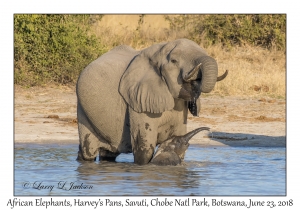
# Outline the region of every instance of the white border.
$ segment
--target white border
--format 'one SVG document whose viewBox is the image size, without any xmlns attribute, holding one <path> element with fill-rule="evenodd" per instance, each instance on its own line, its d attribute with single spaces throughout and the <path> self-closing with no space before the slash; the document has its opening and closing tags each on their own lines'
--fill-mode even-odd
<svg viewBox="0 0 300 210">
<path fill-rule="evenodd" d="M 0 78 L 1 104 L 0 110 L 2 118 L 0 121 L 1 133 L 1 166 L 0 205 L 8 208 L 6 205 L 9 199 L 14 198 L 13 193 L 13 111 L 13 13 L 104 13 L 128 13 L 132 14 L 151 13 L 177 14 L 178 13 L 228 13 L 232 14 L 237 13 L 287 13 L 287 99 L 288 103 L 287 110 L 287 197 L 261 197 L 260 200 L 283 200 L 294 199 L 294 206 L 288 209 L 299 209 L 299 182 L 299 136 L 297 132 L 299 125 L 298 119 L 300 106 L 299 101 L 296 97 L 299 96 L 299 71 L 298 63 L 299 57 L 298 53 L 299 45 L 299 24 L 300 20 L 297 3 L 285 1 L 265 1 L 261 0 L 243 1 L 239 0 L 231 1 L 227 0 L 195 1 L 187 0 L 179 2 L 175 1 L 163 1 L 159 0 L 143 1 L 122 0 L 118 1 L 88 1 L 66 1 L 58 0 L 47 1 L 33 0 L 29 1 L 19 0 L 1 2 L 1 11 L 0 15 L 1 27 L 0 39 L 1 45 L 1 63 L 5 63 L 1 67 L 2 74 Z M 232 200 L 232 197 L 225 197 L 226 200 Z M 63 200 L 63 197 L 57 197 L 58 200 Z M 246 199 L 243 196 L 236 199 Z M 74 197 L 67 197 L 70 201 Z M 39 209 L 37 206 L 30 209 Z M 86 196 L 83 200 L 89 200 Z M 29 200 L 34 200 L 30 196 Z"/>
</svg>

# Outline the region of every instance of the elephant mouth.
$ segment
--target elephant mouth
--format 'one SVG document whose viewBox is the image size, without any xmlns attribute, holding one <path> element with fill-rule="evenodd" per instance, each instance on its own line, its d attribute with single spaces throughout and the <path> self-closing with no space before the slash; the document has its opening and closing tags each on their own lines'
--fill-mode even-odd
<svg viewBox="0 0 300 210">
<path fill-rule="evenodd" d="M 198 114 L 197 110 L 198 110 L 196 102 L 197 98 L 196 100 L 195 97 L 193 101 L 188 101 L 188 108 L 190 112 L 193 116 L 198 116 Z"/>
<path fill-rule="evenodd" d="M 183 83 L 182 87 L 179 94 L 179 98 L 181 98 L 188 102 L 188 108 L 190 112 L 193 116 L 198 116 L 197 109 L 198 111 L 197 104 L 197 100 L 199 97 L 201 93 L 200 88 L 201 80 L 191 80 L 193 81 Z"/>
</svg>

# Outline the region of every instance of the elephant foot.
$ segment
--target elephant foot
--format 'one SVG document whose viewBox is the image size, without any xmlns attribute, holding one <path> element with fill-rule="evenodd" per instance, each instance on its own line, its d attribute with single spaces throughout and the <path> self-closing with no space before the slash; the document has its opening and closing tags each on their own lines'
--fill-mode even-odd
<svg viewBox="0 0 300 210">
<path fill-rule="evenodd" d="M 80 162 L 91 161 L 96 161 L 96 158 L 87 160 L 82 158 L 82 156 L 78 155 L 77 159 L 76 160 Z"/>
<path fill-rule="evenodd" d="M 79 149 L 77 159 L 76 160 L 81 162 L 82 161 L 96 161 L 96 157 L 94 158 L 88 159 L 84 158 L 83 153 L 82 155 L 82 151 L 80 146 L 79 144 Z"/>
<path fill-rule="evenodd" d="M 78 151 L 78 155 L 76 159 L 78 161 L 84 161 L 82 154 L 79 152 Z"/>
<path fill-rule="evenodd" d="M 117 157 L 120 153 L 114 153 L 104 149 L 100 148 L 99 153 L 99 160 L 102 161 L 115 162 L 115 161 Z"/>
</svg>

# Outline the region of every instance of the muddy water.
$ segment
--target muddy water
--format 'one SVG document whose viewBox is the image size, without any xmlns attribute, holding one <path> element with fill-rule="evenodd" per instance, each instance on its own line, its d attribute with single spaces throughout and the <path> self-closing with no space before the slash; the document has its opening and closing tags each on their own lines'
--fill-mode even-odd
<svg viewBox="0 0 300 210">
<path fill-rule="evenodd" d="M 150 165 L 140 166 L 133 164 L 133 154 L 121 154 L 117 159 L 117 163 L 101 162 L 86 162 L 82 163 L 75 161 L 78 147 L 76 144 L 15 144 L 14 187 L 14 195 L 88 195 L 92 196 L 107 195 L 175 195 L 179 196 L 186 195 L 286 195 L 286 149 L 282 147 L 277 148 L 255 147 L 200 147 L 192 144 L 187 151 L 184 165 L 163 167 Z"/>
</svg>

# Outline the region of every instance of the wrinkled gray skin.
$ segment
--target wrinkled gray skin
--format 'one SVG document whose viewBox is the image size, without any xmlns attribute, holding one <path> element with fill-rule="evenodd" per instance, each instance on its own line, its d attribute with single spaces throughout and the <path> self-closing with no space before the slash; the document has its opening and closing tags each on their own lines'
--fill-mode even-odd
<svg viewBox="0 0 300 210">
<path fill-rule="evenodd" d="M 189 140 L 200 131 L 206 130 L 210 131 L 208 127 L 200 127 L 182 136 L 177 136 L 165 141 L 161 144 L 159 146 L 151 161 L 151 163 L 155 164 L 156 165 L 164 165 L 162 166 L 169 165 L 177 165 L 181 164 L 184 158 L 185 153 L 189 146 Z"/>
<path fill-rule="evenodd" d="M 152 158 L 156 145 L 160 144 L 174 136 L 181 136 L 186 134 L 186 128 L 188 108 L 193 115 L 198 115 L 200 108 L 200 101 L 199 97 L 201 92 L 207 93 L 212 90 L 217 80 L 218 70 L 216 61 L 207 55 L 205 51 L 195 43 L 186 39 L 180 39 L 174 41 L 156 44 L 141 51 L 137 51 L 128 46 L 118 46 L 100 57 L 87 66 L 79 76 L 76 89 L 78 101 L 77 110 L 79 138 L 79 150 L 77 160 L 95 160 L 98 153 L 101 160 L 114 160 L 121 153 L 128 153 L 133 152 L 135 164 L 147 164 Z M 226 72 L 220 79 L 226 76 Z"/>
</svg>

